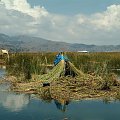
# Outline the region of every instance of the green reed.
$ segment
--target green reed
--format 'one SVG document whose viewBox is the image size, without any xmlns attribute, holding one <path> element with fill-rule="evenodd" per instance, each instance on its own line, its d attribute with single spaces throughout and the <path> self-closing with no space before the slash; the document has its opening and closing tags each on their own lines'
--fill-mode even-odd
<svg viewBox="0 0 120 120">
<path fill-rule="evenodd" d="M 52 52 L 46 53 L 41 52 L 39 53 L 16 53 L 10 54 L 10 58 L 8 62 L 7 63 L 8 67 L 7 68 L 9 74 L 13 74 L 17 76 L 22 75 L 26 78 L 24 79 L 30 79 L 32 74 L 42 74 L 46 73 L 46 68 L 47 70 L 46 64 L 53 64 L 55 57 L 58 53 L 56 52 Z M 120 53 L 118 52 L 114 53 L 110 52 L 92 53 L 86 53 L 70 52 L 66 52 L 66 54 L 71 62 L 79 69 L 86 73 L 93 73 L 102 76 L 108 73 L 110 69 L 119 69 L 120 67 Z"/>
<path fill-rule="evenodd" d="M 113 52 L 106 52 L 90 53 L 80 53 L 72 52 L 71 54 L 71 52 L 67 54 L 70 60 L 74 63 L 77 68 L 81 69 L 85 72 L 95 72 L 99 73 L 97 71 L 101 72 L 101 70 L 105 71 L 106 67 L 108 69 L 119 69 L 120 67 L 120 53 L 118 52 L 114 53 L 116 52 L 111 53 Z"/>
</svg>

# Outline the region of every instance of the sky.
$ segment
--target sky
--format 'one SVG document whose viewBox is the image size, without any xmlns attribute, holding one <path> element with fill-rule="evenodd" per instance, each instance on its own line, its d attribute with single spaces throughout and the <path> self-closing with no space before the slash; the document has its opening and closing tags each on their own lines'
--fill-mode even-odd
<svg viewBox="0 0 120 120">
<path fill-rule="evenodd" d="M 71 43 L 93 44 L 98 45 L 120 45 L 120 0 L 0 0 L 0 33 L 3 33 L 11 36 L 20 35 L 26 35 L 39 37 L 55 41 L 59 41 Z"/>
</svg>

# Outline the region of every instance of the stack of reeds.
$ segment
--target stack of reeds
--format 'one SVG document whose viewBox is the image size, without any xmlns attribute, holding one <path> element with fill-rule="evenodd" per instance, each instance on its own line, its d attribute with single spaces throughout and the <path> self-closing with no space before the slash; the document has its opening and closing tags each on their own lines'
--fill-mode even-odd
<svg viewBox="0 0 120 120">
<path fill-rule="evenodd" d="M 64 68 L 64 62 L 62 61 L 60 62 L 50 71 L 46 74 L 40 75 L 38 75 L 37 80 L 39 79 L 40 80 L 47 81 L 48 82 L 52 82 L 50 81 L 55 80 L 59 78 L 64 71 L 65 66 Z"/>
<path fill-rule="evenodd" d="M 66 64 L 64 60 L 61 60 L 51 71 L 46 74 L 40 75 L 38 75 L 36 80 L 41 80 L 45 82 L 50 82 L 54 80 L 58 80 L 59 78 L 60 77 L 65 75 L 65 64 Z M 69 63 L 70 70 L 73 72 L 74 72 L 75 75 L 80 76 L 84 76 L 84 73 L 76 68 L 71 62 L 67 62 Z"/>
</svg>

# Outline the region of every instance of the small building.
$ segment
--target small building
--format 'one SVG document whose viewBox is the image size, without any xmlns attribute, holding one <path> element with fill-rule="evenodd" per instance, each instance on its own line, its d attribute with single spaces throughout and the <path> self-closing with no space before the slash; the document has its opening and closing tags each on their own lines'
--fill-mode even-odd
<svg viewBox="0 0 120 120">
<path fill-rule="evenodd" d="M 89 53 L 89 51 L 78 51 L 76 52 L 83 53 Z"/>
<path fill-rule="evenodd" d="M 1 57 L 5 55 L 3 54 L 7 55 L 8 61 L 9 59 L 9 54 L 8 50 L 4 49 L 0 49 L 0 55 Z"/>
<path fill-rule="evenodd" d="M 7 54 L 8 56 L 8 50 L 4 49 L 1 49 L 0 52 L 0 54 Z"/>
</svg>

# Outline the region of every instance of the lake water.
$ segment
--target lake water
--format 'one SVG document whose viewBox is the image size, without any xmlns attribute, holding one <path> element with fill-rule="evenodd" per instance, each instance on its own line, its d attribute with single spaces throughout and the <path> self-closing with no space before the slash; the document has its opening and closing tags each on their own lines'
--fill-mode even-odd
<svg viewBox="0 0 120 120">
<path fill-rule="evenodd" d="M 0 67 L 0 78 L 2 78 L 5 74 L 5 69 L 1 69 Z"/>
<path fill-rule="evenodd" d="M 47 102 L 39 99 L 37 98 L 33 95 L 25 94 L 20 94 L 6 91 L 9 87 L 9 84 L 5 83 L 5 84 L 0 85 L 0 120 L 120 120 L 120 102 L 111 102 L 106 104 L 106 103 L 101 100 L 90 100 L 76 101 L 72 101 L 66 105 L 61 105 L 58 101 L 54 100 L 48 101 Z M 5 73 L 5 71 L 4 70 L 0 70 L 0 72 L 3 74 L 0 74 L 2 77 Z"/>
</svg>

